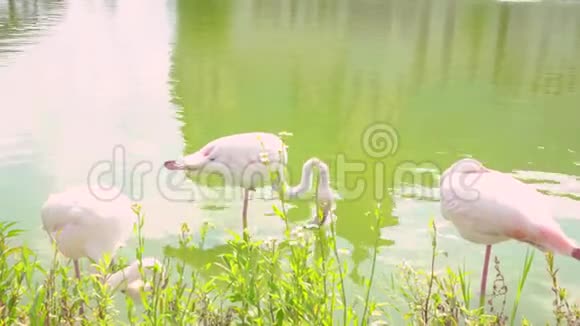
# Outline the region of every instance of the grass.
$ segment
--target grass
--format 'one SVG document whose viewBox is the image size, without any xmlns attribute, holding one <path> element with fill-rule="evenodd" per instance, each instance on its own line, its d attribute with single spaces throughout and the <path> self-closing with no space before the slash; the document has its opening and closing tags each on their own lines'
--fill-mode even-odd
<svg viewBox="0 0 580 326">
<path fill-rule="evenodd" d="M 529 247 L 526 253 L 522 275 L 518 284 L 516 295 L 512 309 L 510 317 L 510 325 L 513 326 L 515 322 L 515 319 L 521 296 L 523 292 L 523 288 L 524 286 L 533 261 L 534 253 Z"/>
<path fill-rule="evenodd" d="M 429 270 L 416 270 L 406 264 L 401 264 L 389 287 L 382 289 L 373 285 L 379 243 L 373 248 L 372 263 L 363 298 L 348 298 L 344 284 L 345 263 L 341 262 L 333 222 L 329 231 L 323 228 L 309 232 L 287 233 L 283 239 L 268 241 L 245 240 L 236 233 L 228 243 L 228 251 L 214 264 L 205 268 L 218 267 L 218 271 L 210 277 L 202 277 L 202 271 L 189 268 L 183 261 L 168 257 L 163 258 L 163 272 L 158 266 L 148 275 L 140 265 L 141 277 L 149 275 L 150 289 L 141 293 L 141 302 L 125 297 L 125 305 L 116 303 L 122 295 L 102 282 L 101 275 L 124 267 L 128 262 L 121 257 L 113 265 L 107 257 L 94 266 L 96 273 L 84 273 L 80 281 L 73 278 L 71 264 L 65 263 L 56 250 L 49 266 L 41 266 L 36 254 L 28 247 L 15 245 L 22 232 L 11 222 L 0 222 L 0 315 L 1 325 L 115 325 L 119 324 L 146 325 L 367 325 L 388 324 L 390 307 L 402 314 L 409 325 L 488 325 L 527 324 L 527 320 L 515 321 L 517 309 L 533 259 L 533 253 L 526 256 L 509 318 L 505 315 L 507 286 L 503 281 L 499 260 L 495 259 L 495 279 L 487 307 L 470 308 L 471 290 L 463 268 L 456 272 L 447 267 L 443 273 L 435 273 L 439 253 L 437 246 L 437 231 L 435 223 L 431 220 L 432 258 Z M 558 325 L 577 325 L 580 320 L 580 310 L 567 302 L 567 292 L 559 286 L 552 254 L 546 254 L 548 275 L 552 281 L 553 305 L 553 321 Z M 203 249 L 207 233 L 212 229 L 209 223 L 200 230 L 201 240 L 196 244 L 187 225 L 183 225 L 176 244 L 181 248 Z M 138 240 L 135 256 L 138 261 L 142 261 L 144 244 L 141 230 L 145 220 L 143 213 L 137 205 L 134 210 L 140 219 L 135 231 Z M 377 224 L 373 229 L 377 236 L 384 217 L 378 207 L 373 212 Z M 373 293 L 387 290 L 390 296 L 389 302 L 376 302 Z"/>
</svg>

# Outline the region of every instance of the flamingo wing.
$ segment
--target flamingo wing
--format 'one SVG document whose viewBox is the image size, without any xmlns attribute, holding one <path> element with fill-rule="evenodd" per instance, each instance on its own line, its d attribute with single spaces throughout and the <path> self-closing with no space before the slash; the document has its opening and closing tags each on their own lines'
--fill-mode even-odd
<svg viewBox="0 0 580 326">
<path fill-rule="evenodd" d="M 441 188 L 442 213 L 445 218 L 452 221 L 463 236 L 469 240 L 479 243 L 490 244 L 506 240 L 515 232 L 528 234 L 539 222 L 549 219 L 547 207 L 538 192 L 533 192 L 524 184 L 506 175 L 491 170 L 490 172 L 449 175 L 442 181 Z"/>
<path fill-rule="evenodd" d="M 69 189 L 60 193 L 52 194 L 44 204 L 41 210 L 41 216 L 44 228 L 58 244 L 59 249 L 64 255 L 76 259 L 87 256 L 97 261 L 105 252 L 112 253 L 125 242 L 131 233 L 136 217 L 131 208 L 131 203 L 127 197 L 122 195 L 113 200 L 106 200 L 101 189 L 91 193 L 86 186 Z"/>
<path fill-rule="evenodd" d="M 577 245 L 565 235 L 551 214 L 545 196 L 532 187 L 506 174 L 491 170 L 491 171 L 469 175 L 464 175 L 462 181 L 458 183 L 459 177 L 454 181 L 452 176 L 442 183 L 442 214 L 455 224 L 462 236 L 469 240 L 479 243 L 490 244 L 512 239 L 530 244 L 541 250 L 550 250 L 570 256 Z"/>
</svg>

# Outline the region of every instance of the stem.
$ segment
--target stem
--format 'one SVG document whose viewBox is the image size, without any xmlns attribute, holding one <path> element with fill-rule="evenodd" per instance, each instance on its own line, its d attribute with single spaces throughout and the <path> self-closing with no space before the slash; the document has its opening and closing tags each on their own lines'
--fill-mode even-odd
<svg viewBox="0 0 580 326">
<path fill-rule="evenodd" d="M 522 275 L 519 282 L 516 296 L 512 310 L 510 318 L 510 325 L 513 326 L 515 322 L 515 319 L 520 300 L 523 289 L 529 272 L 533 261 L 534 253 L 532 250 L 530 254 L 530 249 L 528 248 L 525 258 L 523 272 L 522 270 Z"/>
<path fill-rule="evenodd" d="M 77 280 L 79 282 L 79 286 L 81 283 L 80 268 L 78 259 L 74 259 L 73 261 L 75 273 Z M 79 310 L 79 314 L 82 316 L 84 316 L 84 310 L 83 303 L 81 302 Z"/>
<path fill-rule="evenodd" d="M 372 264 L 371 269 L 371 273 L 368 285 L 366 296 L 364 309 L 362 317 L 361 324 L 366 325 L 367 323 L 367 318 L 366 318 L 370 296 L 371 288 L 374 277 L 376 266 L 376 261 L 378 252 L 378 248 L 380 237 L 380 226 L 382 221 L 381 217 L 380 212 L 377 207 L 375 211 L 375 215 L 377 223 L 375 227 L 377 232 L 374 246 Z"/>
<path fill-rule="evenodd" d="M 326 247 L 326 238 L 324 235 L 322 227 L 318 227 L 318 239 L 320 242 L 320 251 L 322 262 L 323 289 L 324 293 L 324 298 L 328 298 L 327 281 L 327 274 L 325 265 L 326 261 L 326 257 L 324 248 Z M 315 197 L 316 209 L 316 213 L 317 217 L 320 211 L 319 209 L 318 196 L 318 188 L 320 180 L 320 173 L 316 180 L 316 189 Z"/>
<path fill-rule="evenodd" d="M 248 241 L 248 237 L 247 228 L 248 228 L 247 221 L 247 214 L 248 204 L 249 190 L 245 188 L 244 187 L 244 191 L 243 210 L 242 216 L 243 224 L 243 238 L 246 242 Z"/>
<path fill-rule="evenodd" d="M 323 283 L 324 297 L 327 298 L 328 296 L 327 284 L 327 280 L 326 261 L 326 257 L 324 249 L 326 244 L 326 238 L 323 234 L 322 228 L 318 228 L 318 234 L 320 242 L 320 251 L 322 262 Z"/>
<path fill-rule="evenodd" d="M 347 310 L 346 295 L 344 283 L 344 278 L 339 256 L 336 243 L 336 235 L 334 221 L 331 221 L 330 226 L 331 226 L 331 230 L 333 237 L 333 251 L 337 260 L 339 275 L 341 286 L 341 292 L 343 303 L 343 321 L 344 325 L 347 325 Z"/>
<path fill-rule="evenodd" d="M 436 252 L 437 245 L 436 238 L 436 226 L 434 220 L 431 220 L 431 224 L 433 232 L 432 239 L 432 251 L 431 264 L 430 277 L 428 291 L 425 304 L 424 315 L 424 322 L 426 326 L 428 324 L 429 314 L 429 308 L 430 298 L 432 291 L 433 284 L 434 278 L 434 271 Z"/>
</svg>

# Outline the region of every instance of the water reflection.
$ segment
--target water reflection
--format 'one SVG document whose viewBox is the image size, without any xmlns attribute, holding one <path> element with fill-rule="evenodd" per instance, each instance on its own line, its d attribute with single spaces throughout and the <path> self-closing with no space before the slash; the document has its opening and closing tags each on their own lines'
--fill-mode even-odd
<svg viewBox="0 0 580 326">
<path fill-rule="evenodd" d="M 429 260 L 428 219 L 439 215 L 436 176 L 460 156 L 472 155 L 493 168 L 512 172 L 549 193 L 557 216 L 564 218 L 571 236 L 580 240 L 580 228 L 572 217 L 577 214 L 580 159 L 578 71 L 580 62 L 580 6 L 572 4 L 538 3 L 499 3 L 487 1 L 280 0 L 276 1 L 188 0 L 152 3 L 135 0 L 81 2 L 0 0 L 0 66 L 16 57 L 6 51 L 17 51 L 44 27 L 57 22 L 66 8 L 67 18 L 52 37 L 1 71 L 2 106 L 7 112 L 0 121 L 0 171 L 3 206 L 9 216 L 38 226 L 37 210 L 47 194 L 66 183 L 85 182 L 88 168 L 97 160 L 110 159 L 113 145 L 121 143 L 127 151 L 127 173 L 140 161 L 152 162 L 156 172 L 161 162 L 182 152 L 190 153 L 217 136 L 253 130 L 294 132 L 290 140 L 290 184 L 298 182 L 303 161 L 315 155 L 330 163 L 333 186 L 348 198 L 337 203 L 339 246 L 347 249 L 350 281 L 359 284 L 368 271 L 370 249 L 376 241 L 370 229 L 375 219 L 365 213 L 381 202 L 384 214 L 395 217 L 381 229 L 380 271 L 377 279 L 387 276 L 395 264 L 406 258 L 421 266 Z M 217 225 L 207 249 L 200 252 L 166 251 L 184 257 L 196 267 L 215 260 L 226 249 L 227 229 L 240 230 L 241 199 L 228 202 L 171 202 L 158 193 L 155 176 L 144 181 L 145 236 L 152 247 L 174 242 L 181 223 L 188 222 L 192 230 L 198 230 L 206 219 Z M 479 267 L 481 247 L 466 244 L 451 227 L 441 224 L 442 247 L 451 254 L 440 263 L 456 266 L 466 257 L 467 268 Z M 269 215 L 275 202 L 256 198 L 250 205 L 250 231 L 259 238 L 283 236 L 283 222 Z M 396 129 L 397 149 L 379 157 L 369 156 L 362 145 L 364 132 L 377 121 L 389 123 Z M 498 256 L 508 257 L 507 270 L 519 270 L 524 247 L 508 244 L 497 249 Z M 308 203 L 298 201 L 290 211 L 290 220 L 297 224 L 311 217 Z M 574 262 L 560 260 L 563 285 L 576 282 Z M 530 294 L 545 289 L 538 267 L 530 277 Z M 365 181 L 364 189 L 352 199 L 357 183 Z M 521 306 L 536 307 L 536 302 L 526 301 Z M 400 179 L 402 169 L 413 171 Z"/>
<path fill-rule="evenodd" d="M 60 21 L 65 9 L 66 2 L 60 0 L 4 0 L 0 2 L 0 66 L 4 66 L 7 56 L 11 53 L 22 51 L 23 47 L 30 44 L 34 38 L 39 36 L 46 32 L 47 29 Z"/>
<path fill-rule="evenodd" d="M 338 234 L 344 246 L 350 248 L 352 263 L 349 273 L 355 284 L 360 281 L 375 238 L 371 235 L 372 216 L 364 214 L 379 201 L 387 215 L 396 217 L 395 222 L 383 226 L 381 260 L 392 266 L 403 257 L 415 257 L 420 265 L 428 253 L 417 248 L 429 248 L 427 233 L 428 218 L 439 216 L 436 175 L 459 157 L 471 155 L 498 170 L 555 171 L 570 175 L 578 175 L 578 155 L 567 150 L 580 148 L 576 122 L 580 119 L 578 81 L 580 26 L 580 6 L 549 4 L 515 4 L 479 1 L 315 1 L 285 1 L 215 2 L 178 0 L 176 36 L 171 75 L 174 102 L 178 104 L 177 115 L 182 123 L 183 153 L 190 153 L 212 139 L 227 134 L 256 130 L 275 132 L 287 130 L 295 133 L 289 140 L 291 183 L 297 182 L 301 165 L 308 157 L 317 156 L 329 162 L 333 173 L 333 186 L 344 192 L 352 192 L 358 179 L 366 182 L 364 190 L 355 198 L 337 202 Z M 394 153 L 376 159 L 366 154 L 361 145 L 363 131 L 377 121 L 386 122 L 395 127 L 400 145 Z M 434 172 L 423 177 L 416 173 L 402 184 L 398 178 L 401 166 L 419 169 L 426 163 Z M 363 171 L 340 174 L 341 161 L 364 163 Z M 291 221 L 302 221 L 309 211 L 305 204 L 290 211 Z M 573 205 L 555 200 L 560 213 L 574 213 Z M 450 227 L 442 228 L 452 241 L 461 241 Z M 459 246 L 458 250 L 480 250 L 474 247 Z M 564 205 L 573 211 L 562 212 Z"/>
</svg>

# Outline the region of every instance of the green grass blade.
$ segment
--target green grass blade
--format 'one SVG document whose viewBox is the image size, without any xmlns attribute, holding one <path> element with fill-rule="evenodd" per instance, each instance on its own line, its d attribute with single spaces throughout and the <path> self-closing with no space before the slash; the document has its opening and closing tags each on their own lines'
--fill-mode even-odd
<svg viewBox="0 0 580 326">
<path fill-rule="evenodd" d="M 514 324 L 517 311 L 522 292 L 529 272 L 533 261 L 534 253 L 533 249 L 527 248 L 525 259 L 522 274 L 520 278 L 515 299 L 510 318 L 510 325 L 513 326 Z"/>
</svg>

